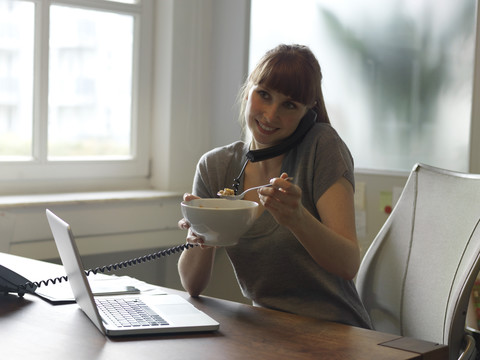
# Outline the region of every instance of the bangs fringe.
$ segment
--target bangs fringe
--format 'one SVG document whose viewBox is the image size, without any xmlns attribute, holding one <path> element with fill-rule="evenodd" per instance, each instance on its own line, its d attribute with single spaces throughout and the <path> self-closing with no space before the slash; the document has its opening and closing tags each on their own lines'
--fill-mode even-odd
<svg viewBox="0 0 480 360">
<path fill-rule="evenodd" d="M 285 58 L 265 63 L 263 67 L 260 70 L 256 79 L 252 78 L 254 83 L 261 84 L 271 89 L 284 94 L 292 98 L 292 100 L 299 102 L 306 105 L 312 104 L 315 100 L 315 95 L 311 84 L 313 80 L 308 78 L 309 75 L 305 68 L 296 62 L 294 58 L 285 57 Z"/>
</svg>

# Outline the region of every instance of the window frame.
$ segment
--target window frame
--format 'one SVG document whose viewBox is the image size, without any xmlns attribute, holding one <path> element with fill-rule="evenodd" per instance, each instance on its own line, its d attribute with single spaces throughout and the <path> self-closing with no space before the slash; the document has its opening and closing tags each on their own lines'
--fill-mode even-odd
<svg viewBox="0 0 480 360">
<path fill-rule="evenodd" d="M 73 183 L 81 179 L 86 180 L 100 181 L 120 179 L 122 183 L 127 178 L 146 179 L 149 174 L 149 133 L 151 114 L 151 103 L 153 43 L 153 0 L 139 0 L 133 4 L 104 0 L 19 0 L 33 3 L 35 7 L 34 14 L 35 21 L 34 30 L 34 68 L 33 91 L 33 121 L 32 158 L 24 160 L 0 161 L 0 181 L 5 185 L 14 187 L 17 182 L 41 181 L 45 183 L 56 183 L 60 180 Z M 61 5 L 128 15 L 132 15 L 134 20 L 133 62 L 132 77 L 132 128 L 131 135 L 132 153 L 130 157 L 97 159 L 49 160 L 47 156 L 48 124 L 49 32 L 49 10 L 51 5 Z"/>
</svg>

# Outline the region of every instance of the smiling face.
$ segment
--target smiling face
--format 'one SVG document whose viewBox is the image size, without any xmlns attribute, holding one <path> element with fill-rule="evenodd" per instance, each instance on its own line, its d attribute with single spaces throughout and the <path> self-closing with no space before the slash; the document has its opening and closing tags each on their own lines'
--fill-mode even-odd
<svg viewBox="0 0 480 360">
<path fill-rule="evenodd" d="M 297 101 L 293 100 L 288 96 L 262 85 L 253 85 L 248 93 L 245 111 L 245 119 L 248 127 L 252 135 L 252 149 L 259 149 L 273 146 L 279 143 L 293 133 L 307 110 L 307 106 Z"/>
<path fill-rule="evenodd" d="M 316 122 L 330 123 L 324 102 L 321 87 L 322 75 L 318 61 L 308 47 L 300 45 L 280 45 L 265 54 L 252 71 L 239 92 L 240 110 L 240 120 L 243 130 L 249 129 L 252 133 L 254 141 L 253 146 L 264 147 L 277 144 L 294 131 L 300 120 L 306 112 L 306 107 L 311 108 L 317 115 Z M 270 106 L 269 112 L 260 109 Z M 274 113 L 274 115 L 262 115 L 265 114 Z"/>
</svg>

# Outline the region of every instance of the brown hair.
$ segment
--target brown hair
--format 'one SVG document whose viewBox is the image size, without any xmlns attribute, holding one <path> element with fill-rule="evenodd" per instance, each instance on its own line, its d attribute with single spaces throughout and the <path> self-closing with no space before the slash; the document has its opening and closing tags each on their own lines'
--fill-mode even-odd
<svg viewBox="0 0 480 360">
<path fill-rule="evenodd" d="M 284 94 L 314 110 L 317 114 L 317 122 L 330 123 L 324 101 L 321 85 L 322 75 L 319 63 L 312 52 L 307 46 L 299 45 L 288 45 L 282 44 L 267 52 L 260 60 L 247 79 L 240 92 L 240 119 L 243 124 L 247 97 L 248 93 L 253 85 L 262 85 Z"/>
</svg>

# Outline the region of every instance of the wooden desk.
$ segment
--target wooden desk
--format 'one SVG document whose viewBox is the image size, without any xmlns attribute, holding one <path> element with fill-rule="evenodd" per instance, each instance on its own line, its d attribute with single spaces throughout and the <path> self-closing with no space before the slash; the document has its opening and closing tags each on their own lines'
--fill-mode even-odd
<svg viewBox="0 0 480 360">
<path fill-rule="evenodd" d="M 23 299 L 13 295 L 0 295 L 0 352 L 3 359 L 28 358 L 27 354 L 36 359 L 113 359 L 117 358 L 160 359 L 223 359 L 339 359 L 366 360 L 379 359 L 386 360 L 423 359 L 432 360 L 448 359 L 448 348 L 445 346 L 384 333 L 318 320 L 208 297 L 192 298 L 184 292 L 168 289 L 168 292 L 179 294 L 220 323 L 220 329 L 216 332 L 188 334 L 144 336 L 139 337 L 111 338 L 103 336 L 75 304 L 59 305 L 54 306 L 34 295 L 26 294 Z M 41 274 L 43 268 L 51 275 L 52 265 L 34 260 L 14 257 L 0 253 L 0 263 L 6 266 L 13 261 L 31 265 L 25 272 Z"/>
</svg>

